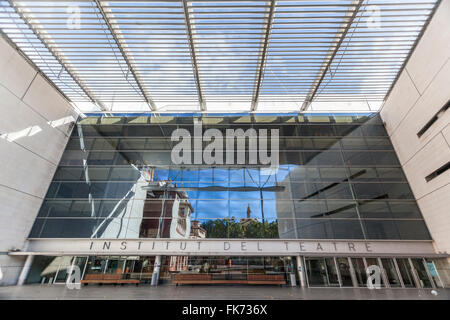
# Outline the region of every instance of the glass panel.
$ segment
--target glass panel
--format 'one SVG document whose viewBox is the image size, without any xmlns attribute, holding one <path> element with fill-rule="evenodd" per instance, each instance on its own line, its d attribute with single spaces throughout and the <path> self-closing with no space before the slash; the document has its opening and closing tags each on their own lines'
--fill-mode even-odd
<svg viewBox="0 0 450 320">
<path fill-rule="evenodd" d="M 396 260 L 398 265 L 403 282 L 405 287 L 416 287 L 410 264 L 408 259 L 406 258 L 397 258 Z"/>
<path fill-rule="evenodd" d="M 73 261 L 74 257 L 64 256 L 65 257 L 61 257 L 59 269 L 55 279 L 55 283 L 65 283 L 66 279 L 68 275 L 68 271 L 69 271 Z"/>
<path fill-rule="evenodd" d="M 171 237 L 170 228 L 175 222 L 181 231 L 196 219 L 202 228 L 206 230 L 205 237 L 242 237 L 336 239 L 431 239 L 387 137 L 377 136 L 383 133 L 378 118 L 368 115 L 326 115 L 288 116 L 290 122 L 281 124 L 279 116 L 269 115 L 254 117 L 246 114 L 229 116 L 203 116 L 204 128 L 217 128 L 221 130 L 258 128 L 267 129 L 283 127 L 280 159 L 281 163 L 275 173 L 257 166 L 236 164 L 219 166 L 194 165 L 187 168 L 172 164 L 170 133 L 177 128 L 184 128 L 192 132 L 195 115 L 185 114 L 172 116 L 108 117 L 93 118 L 92 125 L 84 118 L 85 125 L 76 127 L 50 186 L 30 235 L 34 237 L 109 237 L 116 238 L 139 237 Z M 191 214 L 183 218 L 171 219 L 174 194 L 183 199 Z M 361 130 L 361 124 L 377 120 L 376 124 Z M 78 138 L 78 130 L 92 137 Z M 82 150 L 83 142 L 88 151 Z"/>
<path fill-rule="evenodd" d="M 354 268 L 358 287 L 366 287 L 367 285 L 367 275 L 366 270 L 363 259 L 361 258 L 351 258 L 352 263 Z"/>
<path fill-rule="evenodd" d="M 433 259 L 425 258 L 430 275 L 432 276 L 435 283 L 437 287 L 444 288 L 450 287 L 450 267 L 449 263 L 446 258 L 438 259 Z"/>
<path fill-rule="evenodd" d="M 108 274 L 122 274 L 124 271 L 124 267 L 126 262 L 125 259 L 119 259 L 115 257 L 110 257 L 108 260 L 108 264 L 107 262 L 105 273 Z"/>
<path fill-rule="evenodd" d="M 328 278 L 327 267 L 323 258 L 305 258 L 305 262 L 307 273 L 308 279 L 308 283 L 310 287 L 325 287 L 329 286 L 329 282 Z"/>
<path fill-rule="evenodd" d="M 138 279 L 142 281 L 140 282 L 147 283 L 151 283 L 155 258 L 156 257 L 139 257 L 139 259 L 135 261 L 134 268 L 129 276 L 133 279 Z"/>
<path fill-rule="evenodd" d="M 400 239 L 399 234 L 394 221 L 392 220 L 363 220 L 365 230 L 367 239 Z"/>
<path fill-rule="evenodd" d="M 74 266 L 78 266 L 78 267 L 80 270 L 80 276 L 83 277 L 84 268 L 85 268 L 88 257 L 75 257 L 75 258 Z"/>
<path fill-rule="evenodd" d="M 237 257 L 227 256 L 211 256 L 207 257 L 199 256 L 191 256 L 187 257 L 179 256 L 167 256 L 162 267 L 162 278 L 168 282 L 174 278 L 187 274 L 195 279 L 196 275 L 201 275 L 202 279 L 220 280 L 225 283 L 235 281 L 242 283 L 246 283 L 246 281 L 262 281 L 269 278 L 277 277 L 280 281 L 285 282 L 287 274 L 293 271 L 292 257 L 263 257 L 241 256 Z"/>
<path fill-rule="evenodd" d="M 388 281 L 391 287 L 401 287 L 401 283 L 394 262 L 392 258 L 381 258 L 382 265 L 386 275 Z"/>
<path fill-rule="evenodd" d="M 80 167 L 68 168 L 64 167 L 60 167 L 56 172 L 54 177 L 54 181 L 82 181 L 85 179 L 84 176 L 84 168 Z"/>
<path fill-rule="evenodd" d="M 31 267 L 26 280 L 26 284 L 52 284 L 54 281 L 62 257 L 39 256 L 35 256 Z"/>
<path fill-rule="evenodd" d="M 339 257 L 341 258 L 336 258 L 341 279 L 342 285 L 344 287 L 353 287 L 353 283 L 351 275 L 351 271 L 349 263 L 347 258 L 345 258 Z"/>
<path fill-rule="evenodd" d="M 424 239 L 431 239 L 431 237 L 424 221 L 422 220 L 396 220 L 395 223 L 401 239 L 419 240 Z"/>
<path fill-rule="evenodd" d="M 411 259 L 411 260 L 415 269 L 420 285 L 421 288 L 431 288 L 432 286 L 431 280 L 428 275 L 423 259 L 419 258 L 415 259 L 416 258 Z"/>
<path fill-rule="evenodd" d="M 335 263 L 334 258 L 324 258 L 325 264 L 326 264 L 328 280 L 329 286 L 334 286 L 338 287 L 339 285 L 339 280 L 337 272 L 336 264 Z"/>
<path fill-rule="evenodd" d="M 376 258 L 365 258 L 366 260 L 367 267 L 374 266 L 378 266 L 380 268 L 380 272 L 382 272 L 381 268 L 378 262 L 378 259 Z M 385 287 L 384 279 L 382 275 L 380 273 L 380 285 L 381 287 Z M 373 272 L 370 274 L 373 275 Z"/>
<path fill-rule="evenodd" d="M 333 238 L 332 227 L 330 221 L 326 219 L 297 219 L 294 221 L 297 232 L 298 238 L 302 239 L 329 239 Z"/>
<path fill-rule="evenodd" d="M 330 219 L 332 226 L 334 236 L 331 238 L 338 239 L 363 239 L 364 237 L 362 230 L 361 224 L 359 220 L 346 220 L 334 219 Z"/>
<path fill-rule="evenodd" d="M 105 269 L 107 261 L 105 258 L 101 257 L 90 256 L 87 263 L 85 275 L 88 274 L 103 274 L 105 271 Z"/>
</svg>

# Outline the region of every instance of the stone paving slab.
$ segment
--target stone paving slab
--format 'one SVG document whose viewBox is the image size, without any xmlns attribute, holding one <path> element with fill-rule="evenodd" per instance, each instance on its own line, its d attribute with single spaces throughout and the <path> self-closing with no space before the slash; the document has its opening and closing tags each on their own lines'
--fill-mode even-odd
<svg viewBox="0 0 450 320">
<path fill-rule="evenodd" d="M 181 286 L 165 285 L 154 287 L 147 285 L 134 286 L 128 285 L 122 286 L 104 285 L 100 286 L 96 285 L 82 286 L 80 290 L 71 290 L 62 285 L 27 285 L 21 286 L 0 287 L 0 300 L 34 300 L 38 299 L 53 300 L 75 300 L 79 299 L 88 300 L 92 299 L 111 300 L 121 299 L 134 300 L 279 300 L 323 300 L 343 300 L 450 300 L 450 289 L 437 289 L 437 295 L 433 295 L 430 289 L 383 289 L 375 290 L 351 288 L 309 288 L 303 289 L 296 287 L 262 286 L 243 286 L 219 285 L 211 286 L 187 285 Z"/>
</svg>

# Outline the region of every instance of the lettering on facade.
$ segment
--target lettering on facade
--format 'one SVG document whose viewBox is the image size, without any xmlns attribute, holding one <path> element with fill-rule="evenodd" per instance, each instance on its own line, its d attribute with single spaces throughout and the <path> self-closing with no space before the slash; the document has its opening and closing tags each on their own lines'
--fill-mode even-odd
<svg viewBox="0 0 450 320">
<path fill-rule="evenodd" d="M 128 253 L 126 252 L 149 253 L 159 253 L 164 252 L 176 254 L 177 252 L 202 253 L 236 253 L 240 252 L 253 253 L 318 253 L 373 253 L 372 244 L 369 242 L 340 242 L 318 241 L 298 241 L 294 240 L 290 241 L 238 241 L 223 241 L 219 240 L 215 241 L 192 241 L 176 240 L 136 241 L 132 240 L 120 241 L 98 241 L 88 241 L 87 251 L 96 252 L 106 251 L 111 252 L 118 251 Z"/>
</svg>

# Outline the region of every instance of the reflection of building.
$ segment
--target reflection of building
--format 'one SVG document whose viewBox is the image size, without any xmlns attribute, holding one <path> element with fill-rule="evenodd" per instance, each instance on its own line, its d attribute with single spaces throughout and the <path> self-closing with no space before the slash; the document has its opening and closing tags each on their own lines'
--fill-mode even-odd
<svg viewBox="0 0 450 320">
<path fill-rule="evenodd" d="M 147 196 L 144 208 L 143 219 L 140 228 L 140 236 L 150 238 L 188 238 L 190 234 L 190 217 L 194 210 L 188 200 L 186 192 L 170 190 L 171 184 L 160 183 L 158 184 L 169 188 L 169 190 L 161 190 L 156 187 L 153 189 L 147 189 Z"/>
<path fill-rule="evenodd" d="M 206 231 L 201 225 L 200 221 L 193 220 L 192 223 L 191 229 L 190 238 L 197 239 L 201 239 L 206 238 Z"/>
<path fill-rule="evenodd" d="M 143 219 L 141 223 L 140 232 L 140 237 L 159 238 L 174 238 L 176 239 L 189 238 L 192 234 L 190 217 L 194 211 L 189 201 L 187 194 L 183 191 L 175 191 L 176 186 L 167 181 L 159 181 L 157 182 L 152 182 L 146 187 L 147 193 L 146 201 L 144 208 Z M 169 260 L 169 271 L 181 271 L 186 270 L 188 262 L 188 256 L 171 256 Z"/>
<path fill-rule="evenodd" d="M 184 271 L 188 270 L 189 256 L 171 256 L 170 259 L 169 266 L 169 270 L 173 272 L 174 271 Z M 192 225 L 190 231 L 190 238 L 193 239 L 202 239 L 206 238 L 206 230 L 201 226 L 200 221 L 198 221 L 194 220 L 193 222 L 192 220 Z"/>
</svg>

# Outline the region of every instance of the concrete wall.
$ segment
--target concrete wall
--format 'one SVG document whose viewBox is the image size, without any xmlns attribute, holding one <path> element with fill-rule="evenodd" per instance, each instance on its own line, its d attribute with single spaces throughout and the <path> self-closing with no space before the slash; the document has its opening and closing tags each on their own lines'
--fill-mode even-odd
<svg viewBox="0 0 450 320">
<path fill-rule="evenodd" d="M 68 101 L 53 87 L 18 53 L 0 36 L 0 172 L 0 265 L 3 275 L 0 285 L 15 284 L 24 261 L 7 255 L 8 251 L 14 249 L 24 249 L 27 237 L 55 171 L 71 131 L 72 125 L 77 115 Z"/>
<path fill-rule="evenodd" d="M 443 1 L 438 9 L 406 66 L 381 110 L 381 115 L 404 170 L 435 243 L 436 250 L 450 252 L 450 169 L 427 183 L 425 177 L 450 161 L 450 109 L 441 117 L 419 138 L 417 134 L 450 99 L 450 1 Z"/>
</svg>

